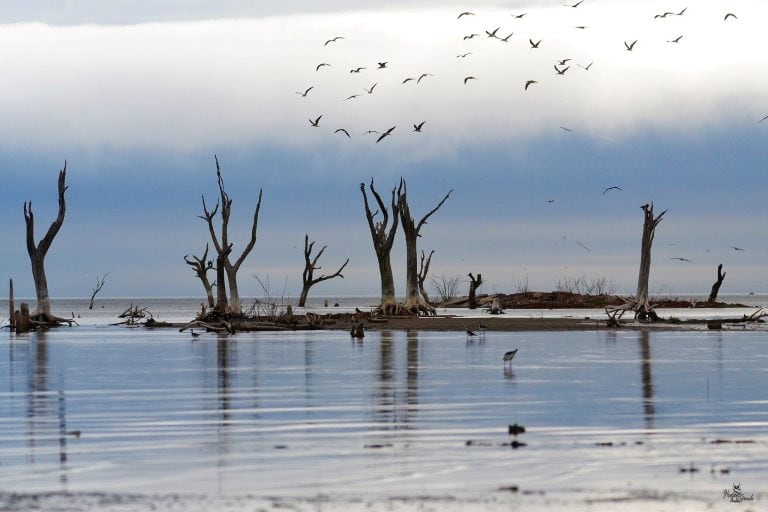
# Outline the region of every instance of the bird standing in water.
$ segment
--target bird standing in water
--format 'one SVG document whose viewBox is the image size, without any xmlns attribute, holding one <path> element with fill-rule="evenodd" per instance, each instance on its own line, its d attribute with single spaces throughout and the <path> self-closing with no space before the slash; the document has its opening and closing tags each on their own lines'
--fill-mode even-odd
<svg viewBox="0 0 768 512">
<path fill-rule="evenodd" d="M 514 349 L 514 350 L 506 352 L 503 357 L 503 362 L 508 363 L 512 361 L 516 355 L 518 351 L 518 349 Z"/>
</svg>

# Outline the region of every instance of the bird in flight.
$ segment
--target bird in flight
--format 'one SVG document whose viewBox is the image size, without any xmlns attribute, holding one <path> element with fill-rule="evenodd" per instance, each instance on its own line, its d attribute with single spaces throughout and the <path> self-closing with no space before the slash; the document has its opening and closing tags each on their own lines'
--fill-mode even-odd
<svg viewBox="0 0 768 512">
<path fill-rule="evenodd" d="M 573 59 L 567 58 L 563 59 L 558 61 L 558 65 L 562 66 L 566 65 L 566 63 Z"/>
<path fill-rule="evenodd" d="M 668 11 L 662 14 L 658 14 L 654 16 L 654 19 L 662 18 L 666 18 L 667 16 L 675 14 L 672 12 Z"/>
<path fill-rule="evenodd" d="M 687 8 L 686 6 L 685 8 L 683 8 L 680 12 L 675 14 L 675 15 L 680 16 L 681 16 L 686 12 Z"/>
<path fill-rule="evenodd" d="M 326 66 L 332 66 L 328 63 L 321 63 L 316 66 L 316 71 L 319 71 L 320 68 Z"/>
<path fill-rule="evenodd" d="M 588 71 L 594 63 L 595 62 L 591 62 L 586 66 L 585 66 L 578 64 L 577 65 L 582 68 Z"/>
<path fill-rule="evenodd" d="M 733 250 L 739 251 L 746 252 L 745 249 L 734 246 L 730 246 L 730 248 L 735 249 Z"/>
<path fill-rule="evenodd" d="M 414 132 L 422 132 L 422 128 L 425 123 L 425 121 L 422 121 L 422 122 L 418 124 L 414 124 Z"/>
<path fill-rule="evenodd" d="M 462 54 L 458 55 L 457 54 L 457 58 L 466 58 L 467 56 L 473 54 L 470 52 Z"/>
<path fill-rule="evenodd" d="M 580 0 L 574 4 L 566 4 L 563 6 L 566 6 L 574 8 L 578 7 L 584 0 Z"/>
<path fill-rule="evenodd" d="M 354 94 L 348 97 L 343 101 L 346 101 L 352 99 L 358 98 L 361 95 L 357 94 Z"/>
<path fill-rule="evenodd" d="M 638 41 L 636 40 L 630 44 L 625 41 L 624 44 L 627 51 L 632 51 L 635 45 Z"/>
<path fill-rule="evenodd" d="M 495 28 L 492 32 L 487 30 L 485 31 L 487 35 L 487 37 L 492 38 L 497 38 L 496 34 L 500 28 L 500 27 Z"/>
<path fill-rule="evenodd" d="M 464 78 L 464 84 L 466 85 L 469 80 L 476 80 L 476 77 L 472 76 L 468 76 Z"/>
<path fill-rule="evenodd" d="M 402 83 L 403 84 L 404 84 L 410 81 L 416 80 L 416 79 L 412 77 L 407 77 L 409 78 L 404 79 Z"/>
<path fill-rule="evenodd" d="M 538 83 L 537 81 L 533 80 L 527 80 L 525 83 L 524 91 L 528 89 L 530 85 Z"/>
<path fill-rule="evenodd" d="M 732 13 L 728 13 L 724 16 L 724 20 L 726 21 L 731 17 L 735 19 L 738 19 L 736 15 Z"/>
<path fill-rule="evenodd" d="M 344 134 L 349 138 L 351 138 L 351 137 L 347 130 L 343 128 L 340 128 L 336 130 L 335 129 L 334 133 L 340 133 L 340 132 Z"/>
<path fill-rule="evenodd" d="M 684 262 L 694 263 L 694 262 L 686 258 L 678 257 L 671 257 L 668 259 L 674 260 L 678 260 Z"/>
<path fill-rule="evenodd" d="M 386 137 L 389 136 L 396 127 L 397 126 L 393 126 L 380 135 L 376 141 L 376 143 L 380 142 L 382 140 Z"/>
<path fill-rule="evenodd" d="M 474 13 L 470 12 L 466 11 L 468 12 L 462 12 L 462 13 L 458 15 L 457 19 L 459 19 L 464 16 L 470 16 L 475 15 Z"/>
<path fill-rule="evenodd" d="M 574 27 L 578 29 L 584 30 L 588 27 L 587 26 L 581 25 L 577 26 Z"/>
<path fill-rule="evenodd" d="M 613 186 L 605 188 L 602 194 L 603 195 L 605 195 L 608 191 L 616 189 L 615 190 L 623 191 L 621 190 L 624 190 L 617 186 Z"/>
<path fill-rule="evenodd" d="M 364 135 L 373 134 L 377 134 L 381 133 L 375 130 L 367 130 L 367 131 L 362 134 Z"/>
<path fill-rule="evenodd" d="M 344 38 L 343 36 L 337 36 L 328 40 L 324 43 L 324 47 L 325 46 L 332 42 L 335 42 L 341 39 L 345 39 Z"/>
<path fill-rule="evenodd" d="M 377 83 L 375 83 L 369 88 L 371 89 L 364 89 L 368 94 L 372 94 L 372 93 L 374 89 L 377 85 Z"/>
<path fill-rule="evenodd" d="M 295 93 L 303 97 L 306 97 L 309 92 L 315 87 L 311 86 L 310 87 L 306 89 L 303 93 L 298 91 Z"/>
<path fill-rule="evenodd" d="M 676 38 L 671 40 L 669 40 L 666 42 L 673 43 L 679 43 L 683 36 L 684 35 L 681 35 Z"/>
<path fill-rule="evenodd" d="M 314 127 L 319 127 L 319 123 L 320 119 L 324 116 L 320 115 L 314 121 L 311 119 L 309 119 L 309 123 Z"/>
<path fill-rule="evenodd" d="M 366 69 L 365 67 L 358 67 L 356 68 L 352 69 L 351 68 L 350 73 L 360 73 L 360 71 Z"/>
<path fill-rule="evenodd" d="M 561 128 L 564 132 L 568 132 L 572 133 L 573 131 L 573 130 L 564 126 L 560 126 L 560 130 Z"/>
<path fill-rule="evenodd" d="M 548 203 L 553 203 L 556 201 L 553 199 L 549 199 L 545 201 Z"/>
<path fill-rule="evenodd" d="M 529 43 L 530 43 L 532 49 L 540 48 L 539 47 L 541 40 L 537 41 L 539 42 L 534 43 L 532 39 L 529 39 Z"/>
<path fill-rule="evenodd" d="M 422 73 L 418 79 L 417 78 L 417 83 L 419 83 L 422 79 L 426 77 L 430 77 L 434 76 L 434 75 L 427 73 Z"/>
<path fill-rule="evenodd" d="M 767 115 L 761 119 L 758 123 L 759 124 L 767 120 L 768 120 L 768 115 Z"/>
<path fill-rule="evenodd" d="M 576 241 L 576 243 L 586 250 L 590 252 L 591 252 L 591 249 L 587 247 L 587 246 L 582 243 L 578 241 Z"/>
<path fill-rule="evenodd" d="M 474 33 L 471 34 L 466 36 L 465 35 L 463 39 L 465 40 L 480 36 L 478 35 L 480 34 Z"/>
<path fill-rule="evenodd" d="M 500 41 L 504 42 L 508 42 L 510 37 L 514 34 L 513 32 L 507 35 L 507 36 L 503 38 L 499 38 Z"/>
<path fill-rule="evenodd" d="M 388 63 L 388 61 L 384 61 L 386 62 L 378 62 L 378 68 L 376 69 L 385 69 Z"/>
<path fill-rule="evenodd" d="M 512 14 L 511 16 L 517 19 L 522 19 L 528 13 L 521 13 L 523 14 L 515 15 L 517 14 Z"/>
<path fill-rule="evenodd" d="M 564 76 L 565 72 L 570 68 L 570 66 L 566 67 L 563 69 L 562 70 L 557 67 L 557 65 L 555 65 L 554 67 L 555 71 L 556 69 L 557 75 Z"/>
</svg>

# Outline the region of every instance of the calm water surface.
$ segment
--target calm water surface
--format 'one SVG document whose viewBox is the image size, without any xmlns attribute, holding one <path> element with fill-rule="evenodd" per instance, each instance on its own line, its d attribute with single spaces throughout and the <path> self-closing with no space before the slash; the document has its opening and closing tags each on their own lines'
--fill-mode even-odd
<svg viewBox="0 0 768 512">
<path fill-rule="evenodd" d="M 549 507 L 590 508 L 604 501 L 612 505 L 678 502 L 733 510 L 721 495 L 738 482 L 756 510 L 765 508 L 768 490 L 768 342 L 765 332 L 617 332 L 487 333 L 486 339 L 468 342 L 462 333 L 370 332 L 363 342 L 352 342 L 345 332 L 244 333 L 228 338 L 206 333 L 194 339 L 187 333 L 88 326 L 20 336 L 0 333 L 0 491 L 28 493 L 56 492 L 171 493 L 213 496 L 354 497 L 385 499 L 395 496 L 450 496 L 452 500 L 500 500 L 504 506 L 546 499 Z M 528 431 L 516 438 L 525 445 L 513 450 L 507 428 L 512 423 L 524 424 Z M 520 350 L 512 366 L 505 369 L 500 355 L 517 346 Z M 498 488 L 515 485 L 520 493 L 500 492 Z"/>
</svg>

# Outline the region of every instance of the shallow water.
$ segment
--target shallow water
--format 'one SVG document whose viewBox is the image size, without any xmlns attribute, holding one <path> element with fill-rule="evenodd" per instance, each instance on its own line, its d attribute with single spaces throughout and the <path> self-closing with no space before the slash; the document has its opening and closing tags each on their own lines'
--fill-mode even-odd
<svg viewBox="0 0 768 512">
<path fill-rule="evenodd" d="M 350 508 L 359 499 L 390 500 L 394 497 L 447 496 L 465 506 L 478 500 L 538 500 L 542 495 L 568 509 L 595 506 L 591 500 L 648 505 L 647 500 L 691 500 L 697 505 L 721 506 L 723 490 L 737 483 L 764 507 L 768 478 L 768 343 L 764 332 L 614 332 L 486 333 L 486 339 L 468 343 L 462 333 L 370 332 L 363 342 L 352 342 L 344 332 L 242 333 L 228 339 L 205 333 L 194 340 L 188 333 L 80 326 L 24 336 L 0 335 L 0 490 L 7 492 L 91 492 L 192 495 L 205 497 L 248 496 L 245 502 L 276 496 L 297 500 L 327 495 Z M 528 431 L 516 438 L 527 445 L 512 450 L 507 425 L 522 424 Z M 517 346 L 520 350 L 511 367 L 505 368 L 500 355 Z M 518 486 L 521 493 L 498 492 L 499 487 Z M 692 465 L 698 472 L 680 472 Z"/>
</svg>

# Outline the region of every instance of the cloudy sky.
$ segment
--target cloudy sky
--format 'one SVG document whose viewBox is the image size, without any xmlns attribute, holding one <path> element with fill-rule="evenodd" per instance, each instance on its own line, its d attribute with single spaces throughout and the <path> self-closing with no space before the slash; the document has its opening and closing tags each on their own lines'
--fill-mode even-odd
<svg viewBox="0 0 768 512">
<path fill-rule="evenodd" d="M 576 8 L 550 1 L 471 2 L 473 15 L 457 17 L 467 6 L 427 0 L 379 2 L 374 10 L 352 1 L 146 1 L 3 2 L 0 11 L 0 276 L 14 277 L 18 295 L 34 295 L 24 240 L 23 202 L 33 201 L 39 239 L 56 213 L 56 171 L 68 161 L 68 217 L 46 260 L 52 296 L 88 296 L 97 276 L 109 272 L 105 296 L 195 296 L 202 290 L 181 257 L 201 253 L 208 236 L 201 214 L 201 196 L 216 201 L 214 154 L 218 156 L 233 203 L 232 229 L 236 254 L 246 241 L 259 189 L 264 191 L 258 242 L 240 273 L 241 294 L 258 294 L 257 275 L 296 295 L 300 290 L 304 232 L 328 248 L 321 261 L 328 270 L 351 258 L 344 279 L 321 284 L 314 295 L 378 293 L 376 262 L 363 213 L 359 184 L 374 178 L 380 190 L 389 191 L 401 176 L 408 180 L 412 211 L 418 215 L 431 209 L 450 188 L 455 193 L 422 231 L 421 248 L 434 249 L 433 274 L 484 273 L 485 291 L 513 292 L 526 278 L 532 289 L 551 290 L 562 276 L 612 279 L 621 293 L 636 287 L 643 204 L 653 201 L 657 211 L 669 210 L 656 232 L 651 293 L 707 292 L 720 262 L 728 273 L 722 292 L 768 292 L 768 121 L 759 122 L 768 112 L 767 2 L 761 0 L 699 1 L 690 5 L 666 1 L 586 0 Z M 399 241 L 394 254 L 399 294 L 403 289 L 404 247 Z M 383 131 L 396 125 L 392 135 L 378 143 L 369 130 Z M 423 133 L 413 133 L 413 125 L 424 121 Z M 308 123 L 322 114 L 318 128 Z M 485 36 L 499 26 L 496 39 Z"/>
</svg>

